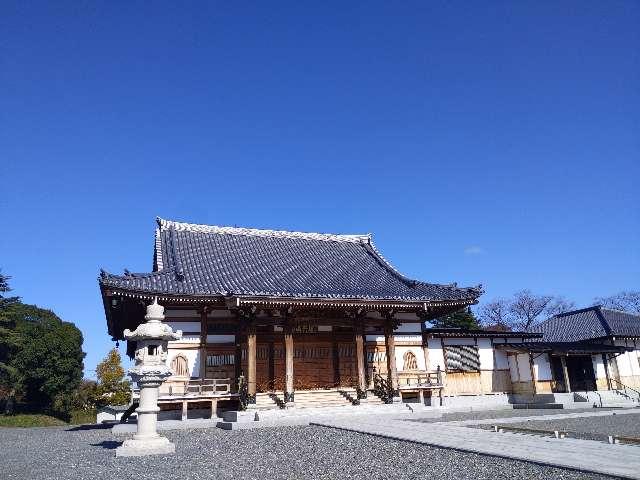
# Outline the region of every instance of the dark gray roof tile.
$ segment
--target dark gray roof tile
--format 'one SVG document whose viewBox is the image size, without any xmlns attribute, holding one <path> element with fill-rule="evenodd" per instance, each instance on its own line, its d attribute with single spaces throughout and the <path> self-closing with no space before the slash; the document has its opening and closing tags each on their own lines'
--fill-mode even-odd
<svg viewBox="0 0 640 480">
<path fill-rule="evenodd" d="M 157 271 L 147 274 L 114 275 L 103 272 L 100 279 L 101 285 L 135 292 L 203 296 L 236 295 L 418 301 L 476 300 L 482 292 L 479 287 L 465 288 L 421 282 L 407 278 L 394 269 L 376 250 L 369 235 L 338 235 L 208 226 L 183 223 L 158 219 L 153 266 Z"/>
</svg>

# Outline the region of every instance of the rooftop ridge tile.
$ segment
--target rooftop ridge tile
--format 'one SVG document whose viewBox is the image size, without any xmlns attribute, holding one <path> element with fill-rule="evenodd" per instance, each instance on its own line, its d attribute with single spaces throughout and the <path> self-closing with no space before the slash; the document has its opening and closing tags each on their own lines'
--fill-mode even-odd
<svg viewBox="0 0 640 480">
<path fill-rule="evenodd" d="M 221 226 L 181 222 L 163 219 L 159 217 L 157 219 L 160 231 L 172 228 L 176 230 L 188 231 L 198 233 L 226 234 L 233 235 L 284 238 L 289 238 L 307 240 L 342 242 L 355 243 L 371 243 L 371 234 L 336 234 L 305 232 L 281 230 L 263 229 Z"/>
</svg>

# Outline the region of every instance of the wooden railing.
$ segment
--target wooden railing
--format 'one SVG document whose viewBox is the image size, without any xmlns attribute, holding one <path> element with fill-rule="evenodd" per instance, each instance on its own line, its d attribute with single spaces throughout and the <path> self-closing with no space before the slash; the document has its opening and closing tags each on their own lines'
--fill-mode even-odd
<svg viewBox="0 0 640 480">
<path fill-rule="evenodd" d="M 374 373 L 373 380 L 374 385 L 373 392 L 377 396 L 386 403 L 393 403 L 393 390 L 392 386 L 389 381 L 377 373 Z"/>
<path fill-rule="evenodd" d="M 622 383 L 618 379 L 611 378 L 611 383 L 613 388 L 621 394 L 635 401 L 640 402 L 640 392 Z"/>
<path fill-rule="evenodd" d="M 248 390 L 248 383 L 246 380 L 244 375 L 240 375 L 238 382 L 238 398 L 239 402 L 240 410 L 246 410 L 250 400 Z"/>
<path fill-rule="evenodd" d="M 399 387 L 407 386 L 424 387 L 443 387 L 442 371 L 438 368 L 435 372 L 399 372 L 398 377 Z"/>
<path fill-rule="evenodd" d="M 186 380 L 183 382 L 173 382 L 169 384 L 169 396 L 174 396 L 178 395 L 187 396 L 204 396 L 202 397 L 230 394 L 231 378 L 216 378 L 214 379 L 202 379 Z"/>
</svg>

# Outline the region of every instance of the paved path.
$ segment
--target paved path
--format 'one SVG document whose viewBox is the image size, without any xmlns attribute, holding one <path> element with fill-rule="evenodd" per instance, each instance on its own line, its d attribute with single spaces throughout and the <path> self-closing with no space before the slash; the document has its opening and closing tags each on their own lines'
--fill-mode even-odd
<svg viewBox="0 0 640 480">
<path fill-rule="evenodd" d="M 640 409 L 626 409 L 614 411 L 600 411 L 567 413 L 557 414 L 513 417 L 513 416 L 508 417 L 485 419 L 472 419 L 468 420 L 444 422 L 448 425 L 457 426 L 476 425 L 487 424 L 492 425 L 508 423 L 522 423 L 531 420 L 535 421 L 542 420 L 547 421 L 591 417 L 599 417 L 617 415 L 640 415 Z M 637 421 L 634 417 L 631 421 Z"/>
<path fill-rule="evenodd" d="M 350 419 L 345 418 L 313 423 L 317 425 L 417 443 L 514 459 L 529 461 L 541 464 L 569 468 L 583 471 L 617 476 L 627 478 L 640 479 L 640 447 L 629 445 L 611 445 L 601 442 L 569 438 L 559 439 L 513 433 L 497 433 L 486 430 L 454 425 L 450 423 L 422 423 L 409 421 L 381 422 L 375 418 L 365 419 Z M 482 423 L 498 423 L 496 419 L 490 419 Z"/>
</svg>

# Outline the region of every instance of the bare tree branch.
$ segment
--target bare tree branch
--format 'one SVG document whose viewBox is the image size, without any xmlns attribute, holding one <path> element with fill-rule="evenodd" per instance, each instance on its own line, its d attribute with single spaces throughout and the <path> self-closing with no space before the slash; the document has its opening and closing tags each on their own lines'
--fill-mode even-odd
<svg viewBox="0 0 640 480">
<path fill-rule="evenodd" d="M 604 306 L 602 307 L 633 313 L 640 314 L 640 291 L 624 291 L 609 297 L 599 297 L 595 299 L 595 303 Z"/>
</svg>

